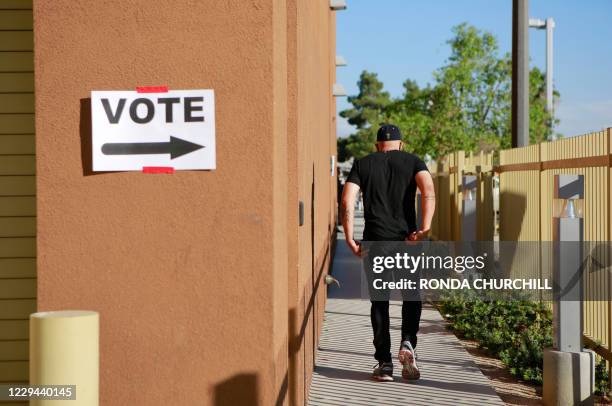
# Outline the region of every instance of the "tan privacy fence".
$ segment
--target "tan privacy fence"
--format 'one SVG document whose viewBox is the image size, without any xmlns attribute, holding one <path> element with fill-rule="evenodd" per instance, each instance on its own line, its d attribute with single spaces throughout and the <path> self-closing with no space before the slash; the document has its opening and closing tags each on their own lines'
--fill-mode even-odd
<svg viewBox="0 0 612 406">
<path fill-rule="evenodd" d="M 612 240 L 611 210 L 610 202 L 612 195 L 612 161 L 610 153 L 612 139 L 612 128 L 600 132 L 524 147 L 499 151 L 499 165 L 493 165 L 493 153 L 469 154 L 461 151 L 450 154 L 429 166 L 436 186 L 437 205 L 432 227 L 433 238 L 440 240 L 458 240 L 465 239 L 462 233 L 465 199 L 476 199 L 476 240 L 485 241 L 497 238 L 501 241 L 553 241 L 553 210 L 554 176 L 558 174 L 579 174 L 584 176 L 583 224 L 585 241 L 602 242 Z M 591 300 L 583 302 L 585 342 L 607 360 L 612 360 L 612 301 L 612 285 L 611 268 L 594 272 L 585 271 L 585 297 L 604 299 L 596 301 Z M 531 275 L 549 272 L 552 257 L 542 254 L 536 258 L 523 258 L 515 263 L 529 270 Z M 496 225 L 495 208 L 497 199 L 499 207 L 499 233 L 495 235 Z M 476 190 L 466 190 L 466 179 L 476 180 Z M 605 260 L 611 254 L 606 250 L 596 255 Z M 592 266 L 588 259 L 587 268 Z"/>
<path fill-rule="evenodd" d="M 476 228 L 476 240 L 493 240 L 495 225 L 495 220 L 493 196 L 493 175 L 492 171 L 493 153 L 467 154 L 461 150 L 444 157 L 437 162 L 430 165 L 429 169 L 433 176 L 436 190 L 436 212 L 432 224 L 432 236 L 438 240 L 462 240 L 462 224 L 463 200 L 468 198 L 476 200 L 476 211 L 477 215 Z M 464 176 L 474 176 L 476 181 L 476 188 L 468 194 L 464 190 Z"/>
<path fill-rule="evenodd" d="M 496 169 L 500 175 L 500 218 L 499 239 L 523 241 L 553 241 L 553 210 L 554 176 L 560 174 L 578 174 L 584 176 L 583 229 L 585 241 L 602 242 L 612 240 L 610 221 L 611 171 L 610 147 L 612 132 L 608 129 L 599 132 L 500 152 L 500 164 Z M 590 256 L 586 264 L 584 293 L 586 297 L 608 300 L 588 300 L 583 302 L 585 341 L 606 359 L 611 360 L 612 326 L 610 319 L 612 314 L 610 269 L 598 269 L 595 273 Z M 540 266 L 540 271 L 549 269 L 552 259 L 543 254 L 539 261 L 531 266 Z M 603 249 L 595 257 L 609 256 L 607 249 Z"/>
</svg>

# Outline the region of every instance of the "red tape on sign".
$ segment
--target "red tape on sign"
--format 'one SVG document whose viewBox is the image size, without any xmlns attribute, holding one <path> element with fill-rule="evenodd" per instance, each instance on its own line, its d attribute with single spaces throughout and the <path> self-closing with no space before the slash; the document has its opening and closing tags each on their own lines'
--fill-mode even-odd
<svg viewBox="0 0 612 406">
<path fill-rule="evenodd" d="M 150 166 L 146 166 L 142 168 L 142 172 L 144 173 L 155 174 L 163 173 L 170 174 L 174 173 L 175 171 L 174 167 L 166 167 Z"/>
<path fill-rule="evenodd" d="M 167 93 L 168 91 L 168 86 L 140 86 L 136 88 L 137 93 Z"/>
</svg>

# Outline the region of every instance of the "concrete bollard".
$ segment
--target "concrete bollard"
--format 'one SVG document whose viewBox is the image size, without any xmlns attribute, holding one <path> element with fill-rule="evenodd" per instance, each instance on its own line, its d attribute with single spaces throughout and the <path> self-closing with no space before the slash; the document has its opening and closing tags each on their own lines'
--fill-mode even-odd
<svg viewBox="0 0 612 406">
<path fill-rule="evenodd" d="M 559 351 L 551 349 L 545 349 L 543 359 L 543 404 L 547 406 L 591 406 L 594 402 L 593 396 L 594 388 L 594 375 L 595 357 L 592 351 L 573 352 Z"/>
<path fill-rule="evenodd" d="M 98 406 L 99 402 L 99 313 L 92 311 L 55 311 L 30 314 L 30 385 L 76 385 L 76 400 L 31 400 L 30 406 Z"/>
</svg>

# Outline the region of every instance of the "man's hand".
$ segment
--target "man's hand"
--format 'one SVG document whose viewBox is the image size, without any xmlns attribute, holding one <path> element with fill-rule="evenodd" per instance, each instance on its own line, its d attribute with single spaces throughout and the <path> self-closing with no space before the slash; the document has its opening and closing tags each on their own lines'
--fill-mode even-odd
<svg viewBox="0 0 612 406">
<path fill-rule="evenodd" d="M 419 241 L 426 240 L 429 236 L 429 229 L 425 230 L 422 230 L 416 231 L 410 234 L 407 239 L 409 241 Z"/>
<path fill-rule="evenodd" d="M 356 241 L 351 239 L 352 240 L 347 240 L 347 243 L 349 246 L 354 255 L 360 257 L 361 255 L 361 247 L 360 243 Z"/>
<path fill-rule="evenodd" d="M 342 201 L 342 222 L 345 235 L 346 241 L 354 255 L 361 256 L 361 249 L 359 244 L 353 239 L 354 224 L 354 213 L 355 203 L 360 189 L 357 184 L 350 182 L 346 182 L 343 190 Z"/>
</svg>

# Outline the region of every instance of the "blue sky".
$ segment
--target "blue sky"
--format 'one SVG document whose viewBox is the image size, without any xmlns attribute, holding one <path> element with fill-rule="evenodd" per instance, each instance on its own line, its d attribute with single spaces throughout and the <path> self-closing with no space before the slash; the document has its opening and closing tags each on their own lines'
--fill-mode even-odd
<svg viewBox="0 0 612 406">
<path fill-rule="evenodd" d="M 446 42 L 451 36 L 451 28 L 465 21 L 497 36 L 501 53 L 510 52 L 512 43 L 512 0 L 347 0 L 348 10 L 337 12 L 337 54 L 345 57 L 349 66 L 337 68 L 337 82 L 342 84 L 350 96 L 357 93 L 357 81 L 362 70 L 377 72 L 385 87 L 394 96 L 402 95 L 402 82 L 409 77 L 422 85 L 432 81 L 432 72 L 442 65 L 450 53 Z M 612 126 L 612 4 L 612 0 L 530 0 L 530 17 L 538 18 L 554 17 L 556 25 L 554 36 L 554 85 L 561 95 L 555 114 L 561 121 L 556 130 L 566 136 L 578 135 Z M 530 29 L 530 63 L 545 70 L 545 30 Z M 338 117 L 338 136 L 347 136 L 354 130 L 344 119 Z M 338 112 L 349 107 L 346 97 L 337 99 Z"/>
</svg>

